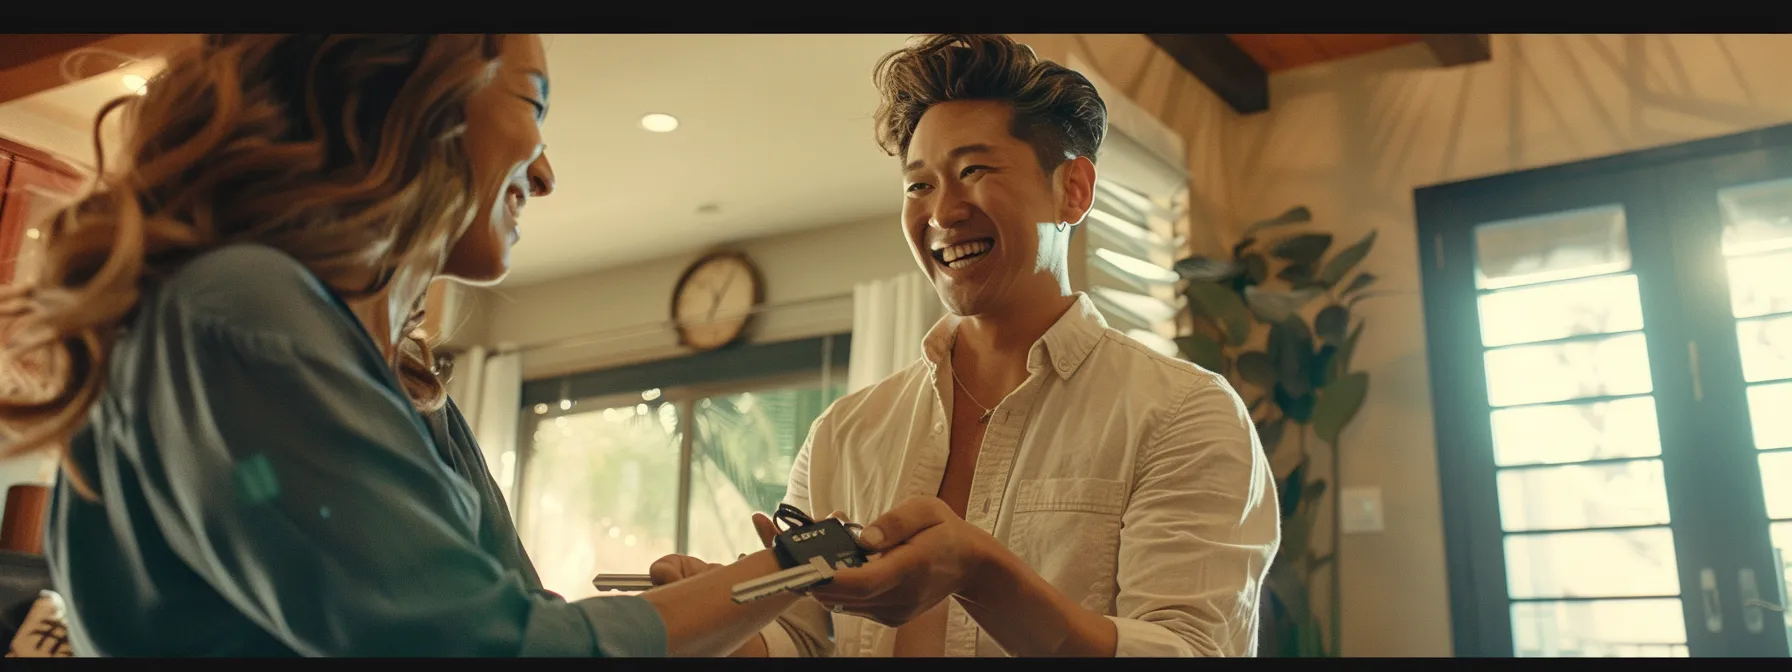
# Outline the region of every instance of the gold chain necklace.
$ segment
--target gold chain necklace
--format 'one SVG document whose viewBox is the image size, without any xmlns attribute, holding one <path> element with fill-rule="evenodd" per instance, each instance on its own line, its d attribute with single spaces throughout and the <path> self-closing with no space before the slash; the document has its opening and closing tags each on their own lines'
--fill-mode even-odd
<svg viewBox="0 0 1792 672">
<path fill-rule="evenodd" d="M 983 410 L 983 412 L 979 419 L 979 424 L 987 424 L 994 410 L 982 404 L 969 392 L 968 388 L 958 376 L 956 369 L 956 365 L 954 360 L 952 371 L 952 376 L 959 389 L 963 391 L 967 398 L 972 401 L 974 405 Z"/>
</svg>

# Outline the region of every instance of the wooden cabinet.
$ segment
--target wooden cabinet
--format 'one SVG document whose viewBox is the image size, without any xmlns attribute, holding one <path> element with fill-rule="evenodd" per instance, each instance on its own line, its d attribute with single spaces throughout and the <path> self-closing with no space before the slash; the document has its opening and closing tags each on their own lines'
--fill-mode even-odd
<svg viewBox="0 0 1792 672">
<path fill-rule="evenodd" d="M 43 226 L 46 218 L 57 208 L 69 202 L 83 189 L 83 176 L 79 171 L 47 154 L 0 137 L 0 194 L 0 283 L 9 284 L 31 277 L 41 267 L 43 247 L 47 240 L 47 231 Z"/>
<path fill-rule="evenodd" d="M 42 269 L 45 245 L 48 241 L 47 217 L 58 208 L 70 202 L 84 188 L 84 178 L 80 171 L 46 153 L 0 137 L 0 284 L 12 284 L 31 280 Z M 40 399 L 54 392 L 47 387 L 46 373 L 54 364 L 45 351 L 18 358 L 0 350 L 0 397 L 15 399 Z M 10 325 L 0 324 L 0 335 L 10 334 Z"/>
</svg>

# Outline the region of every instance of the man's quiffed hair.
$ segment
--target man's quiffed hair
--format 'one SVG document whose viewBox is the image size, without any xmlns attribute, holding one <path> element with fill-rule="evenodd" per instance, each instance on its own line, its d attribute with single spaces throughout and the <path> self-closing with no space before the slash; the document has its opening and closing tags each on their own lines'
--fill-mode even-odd
<svg viewBox="0 0 1792 672">
<path fill-rule="evenodd" d="M 994 100 L 1010 103 L 1014 112 L 1011 135 L 1032 145 L 1045 172 L 1049 173 L 1068 159 L 1083 155 L 1094 162 L 1107 128 L 1107 110 L 1093 84 L 1080 74 L 1054 62 L 1038 58 L 1031 48 L 1000 34 L 947 34 L 931 36 L 882 57 L 873 74 L 882 99 L 875 115 L 877 144 L 886 152 L 906 162 L 910 140 L 923 114 L 935 104 L 961 100 Z"/>
</svg>

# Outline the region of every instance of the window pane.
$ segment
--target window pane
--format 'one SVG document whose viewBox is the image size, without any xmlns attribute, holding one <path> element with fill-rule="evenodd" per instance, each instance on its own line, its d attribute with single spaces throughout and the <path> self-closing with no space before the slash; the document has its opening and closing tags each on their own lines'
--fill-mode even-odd
<svg viewBox="0 0 1792 672">
<path fill-rule="evenodd" d="M 759 391 L 701 399 L 695 405 L 689 549 L 691 555 L 712 562 L 730 562 L 738 555 L 763 548 L 751 523 L 752 512 L 773 513 L 785 494 L 791 465 L 813 423 L 830 402 L 844 394 L 844 381 L 824 392 L 820 386 Z M 825 515 L 829 512 L 808 512 L 812 515 Z"/>
<path fill-rule="evenodd" d="M 1480 225 L 1476 228 L 1477 288 L 1494 289 L 1619 272 L 1630 269 L 1630 257 L 1623 209 L 1617 205 Z"/>
<path fill-rule="evenodd" d="M 1766 453 L 1759 457 L 1759 467 L 1763 481 L 1765 500 L 1768 517 L 1774 519 L 1792 519 L 1792 451 Z"/>
<path fill-rule="evenodd" d="M 1505 540 L 1510 596 L 1515 598 L 1607 597 L 1676 595 L 1680 593 L 1672 533 L 1665 527 L 1639 530 L 1591 531 L 1510 535 Z"/>
<path fill-rule="evenodd" d="M 1556 339 L 1579 335 L 1635 331 L 1644 327 L 1636 278 L 1632 273 L 1543 286 L 1505 290 L 1483 295 L 1478 298 L 1483 346 L 1492 347 Z"/>
<path fill-rule="evenodd" d="M 1727 261 L 1733 316 L 1741 318 L 1787 312 L 1792 312 L 1792 251 L 1731 259 Z"/>
<path fill-rule="evenodd" d="M 637 404 L 564 415 L 538 423 L 527 465 L 522 506 L 522 538 L 546 588 L 572 600 L 597 594 L 590 580 L 598 573 L 644 573 L 653 561 L 675 551 L 678 468 L 681 441 L 675 407 L 669 404 Z"/>
<path fill-rule="evenodd" d="M 1566 463 L 1600 459 L 1657 456 L 1661 451 L 1655 406 L 1652 397 L 1637 397 L 1612 401 L 1583 404 L 1564 404 L 1501 409 L 1490 414 L 1496 463 L 1500 466 Z"/>
<path fill-rule="evenodd" d="M 1792 414 L 1786 409 L 1792 409 L 1792 383 L 1778 383 L 1752 386 L 1747 389 L 1749 413 L 1757 449 L 1792 447 Z"/>
<path fill-rule="evenodd" d="M 1498 474 L 1498 494 L 1504 530 L 1514 531 L 1664 524 L 1670 521 L 1662 464 L 1659 460 L 1639 460 L 1615 464 L 1579 465 L 1502 470 Z"/>
<path fill-rule="evenodd" d="M 1599 396 L 1615 396 L 1651 392 L 1652 384 L 1645 339 L 1641 332 L 1601 339 L 1532 346 L 1518 346 L 1485 352 L 1489 403 L 1495 407 L 1566 400 Z"/>
<path fill-rule="evenodd" d="M 1515 603 L 1511 608 L 1516 657 L 1684 657 L 1688 655 L 1682 602 L 1678 599 L 1620 600 Z"/>
<path fill-rule="evenodd" d="M 1754 382 L 1792 378 L 1792 316 L 1765 319 L 1738 321 L 1736 325 L 1744 377 L 1747 382 Z"/>
<path fill-rule="evenodd" d="M 1723 239 L 1724 252 L 1728 255 L 1747 254 L 1792 246 L 1792 196 L 1792 179 L 1760 183 L 1727 188 L 1719 191 L 1718 198 L 1725 220 Z"/>
</svg>

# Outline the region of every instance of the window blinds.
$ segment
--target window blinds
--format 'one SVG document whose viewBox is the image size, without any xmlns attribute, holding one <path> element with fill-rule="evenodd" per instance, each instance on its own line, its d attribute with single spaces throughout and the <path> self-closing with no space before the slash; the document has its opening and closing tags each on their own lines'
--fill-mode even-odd
<svg viewBox="0 0 1792 672">
<path fill-rule="evenodd" d="M 1187 187 L 1186 172 L 1145 151 L 1138 143 L 1111 128 L 1098 161 L 1096 192 L 1093 207 L 1084 221 L 1086 280 L 1090 297 L 1115 329 L 1168 356 L 1181 356 L 1173 341 L 1184 300 L 1177 291 L 1178 276 L 1171 268 L 1187 242 L 1181 231 L 1185 226 Z"/>
</svg>

